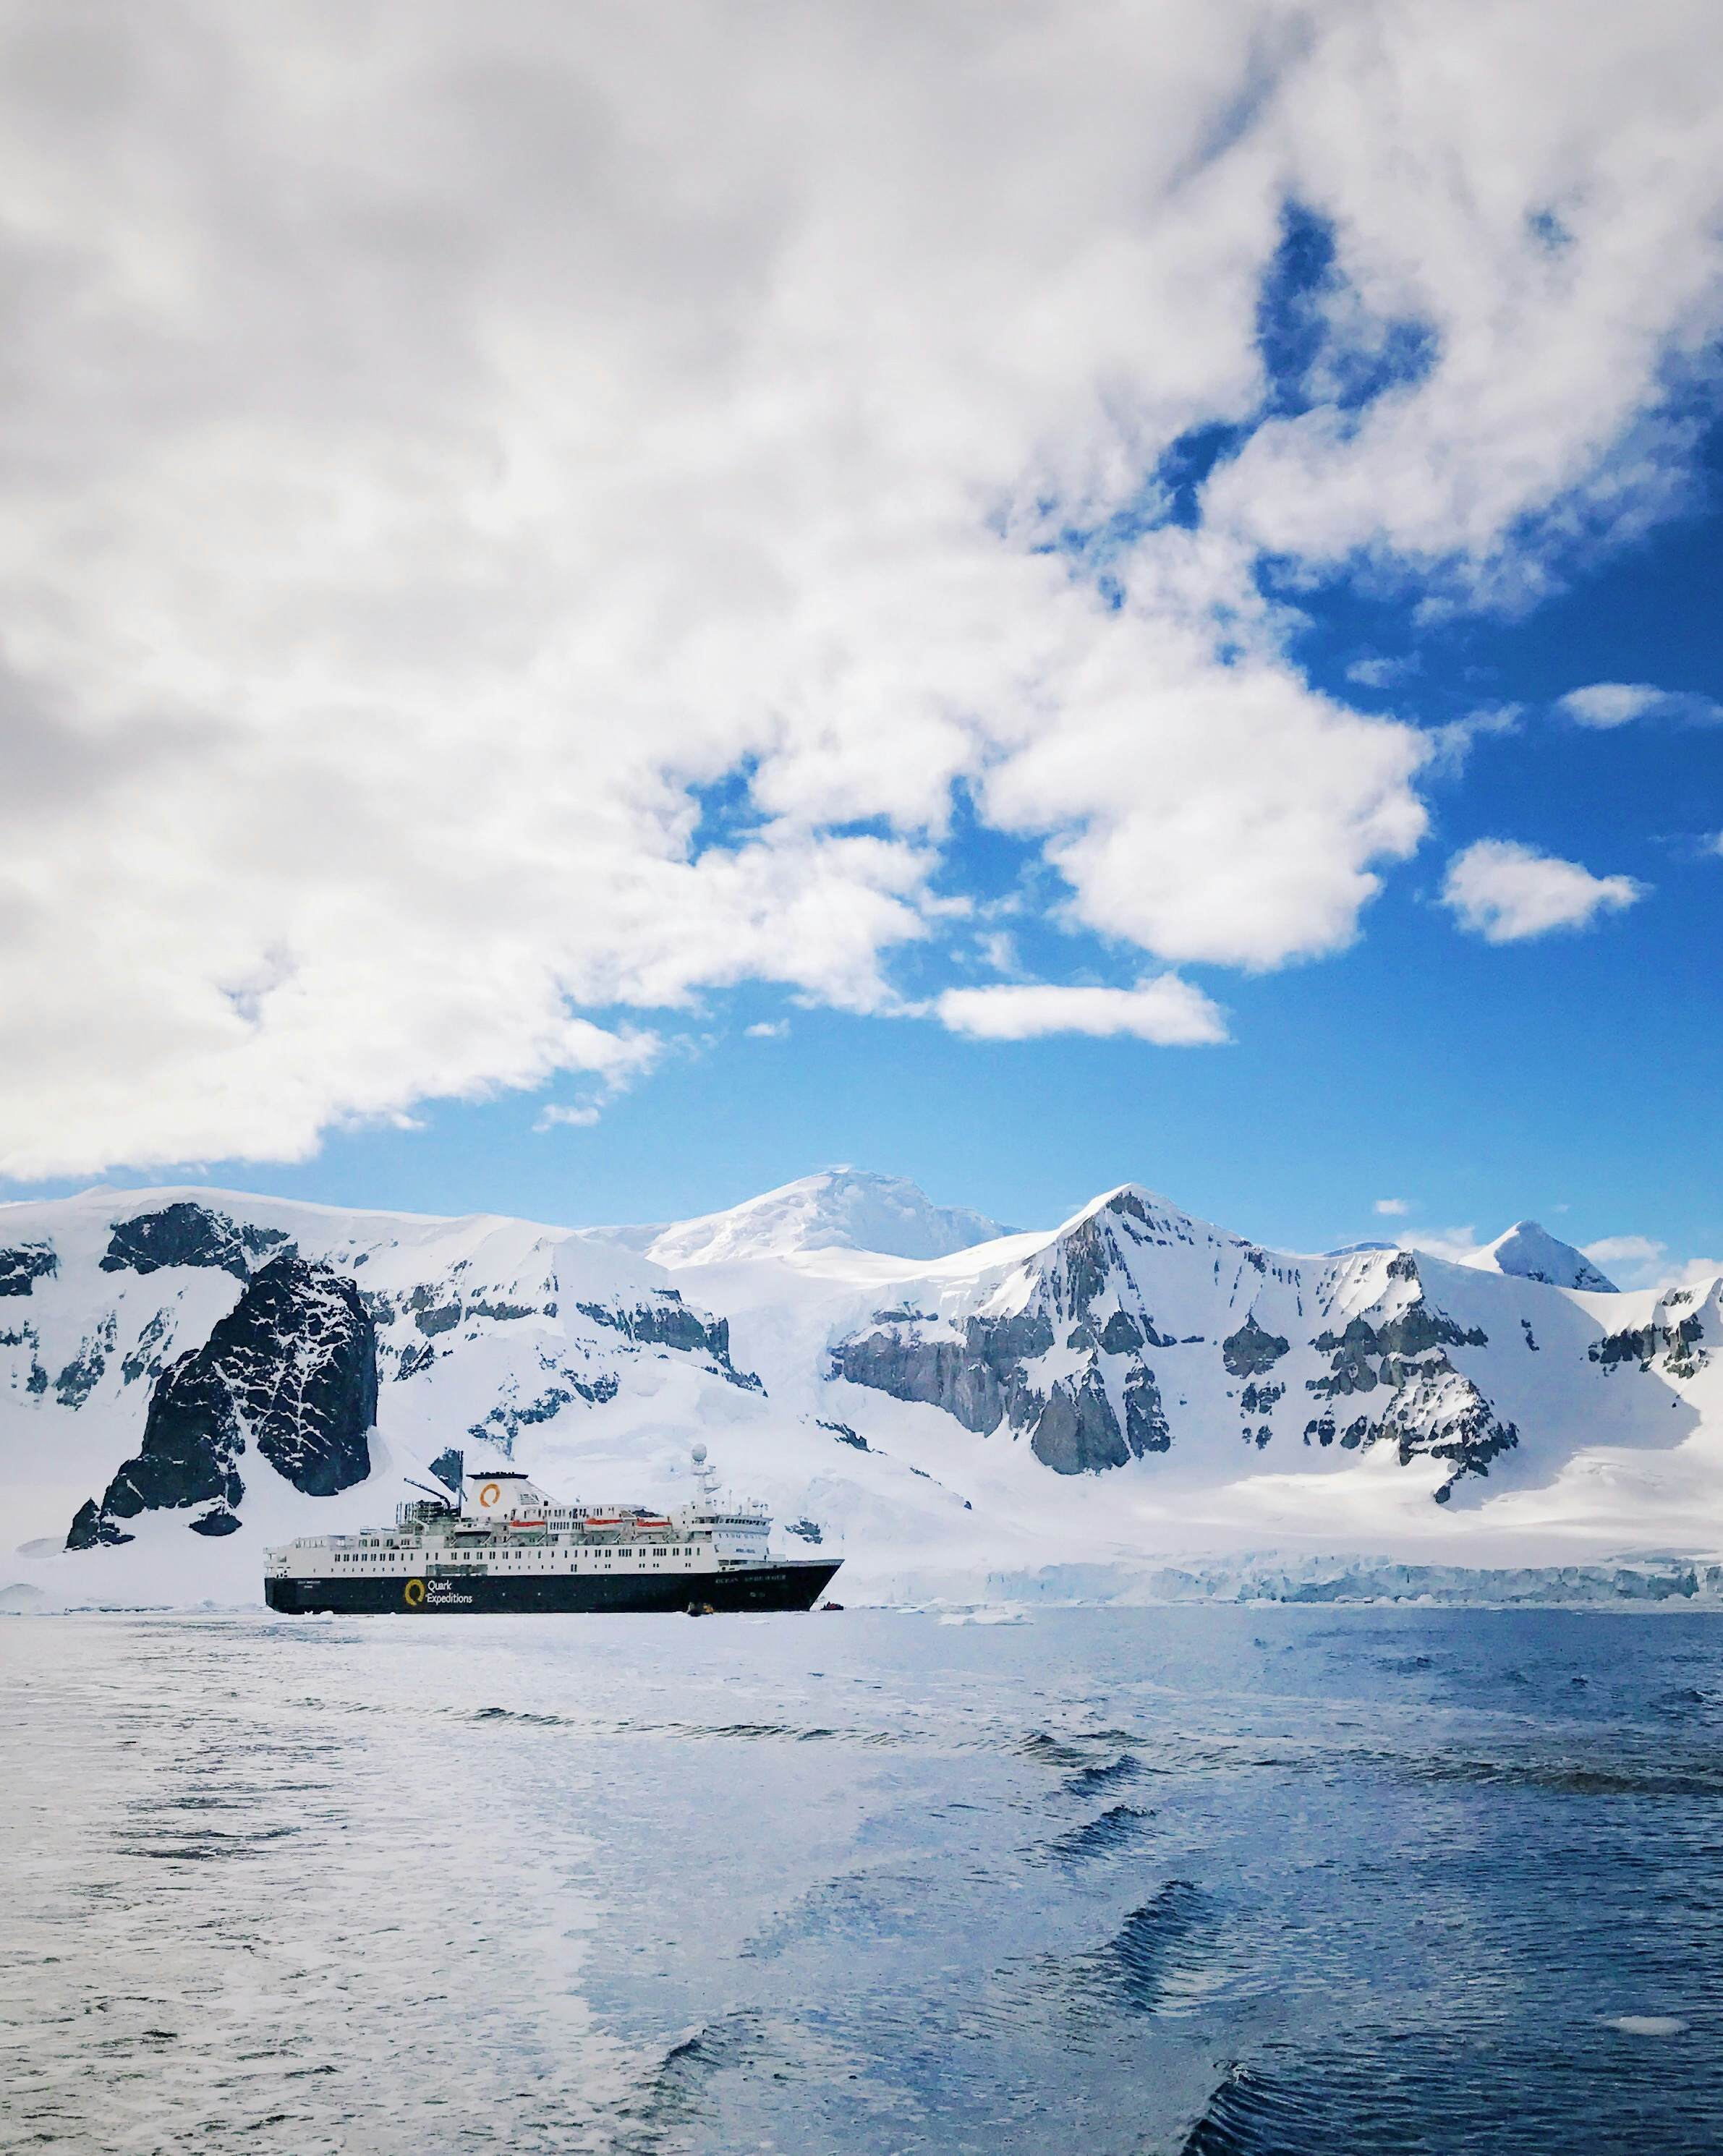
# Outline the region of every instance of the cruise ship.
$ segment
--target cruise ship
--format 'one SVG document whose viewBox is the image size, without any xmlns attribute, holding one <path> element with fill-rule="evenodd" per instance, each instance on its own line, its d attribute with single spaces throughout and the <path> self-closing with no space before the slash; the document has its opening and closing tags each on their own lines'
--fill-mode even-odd
<svg viewBox="0 0 1723 2156">
<path fill-rule="evenodd" d="M 784 1611 L 811 1609 L 839 1568 L 841 1558 L 774 1557 L 769 1548 L 770 1519 L 764 1505 L 723 1500 L 703 1445 L 692 1450 L 697 1496 L 663 1514 L 636 1506 L 559 1505 L 522 1473 L 486 1470 L 460 1474 L 458 1491 L 401 1504 L 393 1528 L 302 1538 L 267 1552 L 264 1598 L 270 1609 L 286 1614 L 423 1614 Z"/>
</svg>

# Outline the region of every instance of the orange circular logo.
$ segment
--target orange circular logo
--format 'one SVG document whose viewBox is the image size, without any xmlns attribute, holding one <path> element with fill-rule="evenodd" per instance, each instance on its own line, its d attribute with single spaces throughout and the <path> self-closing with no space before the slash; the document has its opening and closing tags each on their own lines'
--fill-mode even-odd
<svg viewBox="0 0 1723 2156">
<path fill-rule="evenodd" d="M 481 1506 L 487 1508 L 493 1506 L 498 1502 L 501 1494 L 499 1486 L 494 1482 L 488 1482 L 482 1486 L 479 1493 L 479 1501 Z"/>
</svg>

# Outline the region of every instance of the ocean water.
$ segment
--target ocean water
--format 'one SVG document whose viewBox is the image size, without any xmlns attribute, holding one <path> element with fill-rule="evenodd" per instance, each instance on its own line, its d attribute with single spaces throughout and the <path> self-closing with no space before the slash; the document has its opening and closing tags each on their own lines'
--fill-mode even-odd
<svg viewBox="0 0 1723 2156">
<path fill-rule="evenodd" d="M 1712 2156 L 1723 2147 L 1723 1624 L 1700 1614 L 1191 1608 L 1051 1612 L 1013 1625 L 880 1612 L 724 1620 L 101 1617 L 1 1620 L 0 2141 L 8 2148 L 105 2152 L 738 2152 L 1219 2156 Z"/>
</svg>

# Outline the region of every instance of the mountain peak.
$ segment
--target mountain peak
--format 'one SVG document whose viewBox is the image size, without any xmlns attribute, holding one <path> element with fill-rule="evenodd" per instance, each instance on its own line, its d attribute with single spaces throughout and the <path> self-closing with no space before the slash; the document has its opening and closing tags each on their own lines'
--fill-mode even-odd
<svg viewBox="0 0 1723 2156">
<path fill-rule="evenodd" d="M 1577 1249 L 1552 1235 L 1535 1221 L 1522 1219 L 1468 1260 L 1475 1266 L 1566 1288 L 1592 1291 L 1616 1292 L 1615 1285 Z"/>
<path fill-rule="evenodd" d="M 913 1182 L 842 1165 L 805 1176 L 731 1209 L 660 1228 L 640 1245 L 655 1262 L 671 1267 L 778 1256 L 827 1249 L 856 1250 L 918 1260 L 934 1260 L 1015 1231 L 970 1209 L 936 1206 Z"/>
</svg>

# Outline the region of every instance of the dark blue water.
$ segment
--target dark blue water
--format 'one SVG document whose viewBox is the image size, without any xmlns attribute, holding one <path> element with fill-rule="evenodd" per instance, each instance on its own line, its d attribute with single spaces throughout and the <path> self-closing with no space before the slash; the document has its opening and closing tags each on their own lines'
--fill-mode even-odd
<svg viewBox="0 0 1723 2156">
<path fill-rule="evenodd" d="M 0 1621 L 6 1956 L 0 1963 L 0 2129 L 8 2147 L 105 2151 L 409 2151 L 1169 2152 L 1170 2156 L 1687 2156 L 1723 2149 L 1723 1630 L 1705 1615 L 1188 1609 L 1043 1614 L 1031 1625 L 958 1625 L 889 1613 L 738 1620 L 64 1619 Z"/>
</svg>

